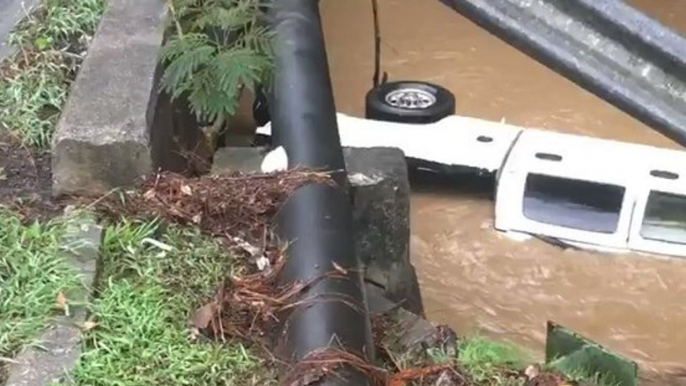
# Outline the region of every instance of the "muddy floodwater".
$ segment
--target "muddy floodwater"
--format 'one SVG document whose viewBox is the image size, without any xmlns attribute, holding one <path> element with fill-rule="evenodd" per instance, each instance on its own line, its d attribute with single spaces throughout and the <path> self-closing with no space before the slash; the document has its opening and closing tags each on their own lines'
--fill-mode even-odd
<svg viewBox="0 0 686 386">
<path fill-rule="evenodd" d="M 540 353 L 544 344 L 546 320 L 554 320 L 638 361 L 647 372 L 668 374 L 686 366 L 686 260 L 671 260 L 633 254 L 612 255 L 561 249 L 537 240 L 518 242 L 505 238 L 492 229 L 494 206 L 487 192 L 470 192 L 457 186 L 451 189 L 417 191 L 412 196 L 412 256 L 420 277 L 427 314 L 432 319 L 452 326 L 461 333 L 478 332 L 520 343 Z M 449 88 L 456 96 L 459 114 L 493 120 L 502 120 L 519 125 L 674 148 L 675 144 L 494 37 L 435 0 L 379 0 L 383 42 L 383 67 L 393 79 L 415 79 L 435 82 Z M 363 117 L 365 94 L 371 86 L 373 67 L 372 22 L 370 0 L 323 0 L 321 8 L 338 111 Z M 632 3 L 676 30 L 686 33 L 686 0 L 640 0 Z M 672 373 L 668 381 L 650 381 L 645 384 L 686 384 L 686 379 Z"/>
</svg>

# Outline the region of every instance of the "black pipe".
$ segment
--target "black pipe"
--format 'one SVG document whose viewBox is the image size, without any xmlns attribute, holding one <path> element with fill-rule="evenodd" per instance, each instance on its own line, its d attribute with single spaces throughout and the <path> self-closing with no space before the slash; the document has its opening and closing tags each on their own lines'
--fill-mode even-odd
<svg viewBox="0 0 686 386">
<path fill-rule="evenodd" d="M 290 168 L 296 166 L 334 171 L 339 185 L 309 184 L 297 190 L 285 203 L 277 219 L 277 233 L 283 239 L 289 241 L 286 264 L 279 278 L 284 285 L 323 278 L 310 287 L 303 296 L 306 301 L 287 315 L 279 345 L 279 354 L 292 366 L 321 350 L 336 348 L 351 353 L 367 361 L 372 360 L 373 350 L 370 324 L 364 297 L 360 267 L 354 248 L 350 199 L 348 195 L 344 161 L 338 130 L 332 89 L 319 13 L 318 0 L 275 0 L 268 13 L 275 33 L 275 74 L 270 94 L 269 108 L 272 121 L 274 146 L 283 146 L 288 156 Z M 368 376 L 358 369 L 345 367 L 335 374 L 328 375 L 316 385 L 369 385 Z M 331 272 L 343 277 L 326 277 Z"/>
<path fill-rule="evenodd" d="M 686 39 L 623 2 L 618 0 L 439 0 L 522 51 L 682 145 L 686 145 Z"/>
<path fill-rule="evenodd" d="M 291 164 L 335 170 L 344 170 L 344 161 L 338 132 L 335 108 L 324 40 L 319 13 L 318 0 L 276 0 L 269 13 L 276 36 L 276 63 L 277 73 L 273 84 L 272 97 L 274 103 L 270 105 L 270 114 L 275 126 L 273 142 L 286 147 Z"/>
</svg>

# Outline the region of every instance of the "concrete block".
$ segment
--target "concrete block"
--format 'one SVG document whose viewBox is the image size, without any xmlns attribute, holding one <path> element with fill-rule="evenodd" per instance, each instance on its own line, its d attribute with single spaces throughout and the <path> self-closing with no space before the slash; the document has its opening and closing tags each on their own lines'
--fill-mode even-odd
<svg viewBox="0 0 686 386">
<path fill-rule="evenodd" d="M 96 266 L 103 234 L 103 230 L 91 217 L 84 215 L 70 215 L 71 219 L 68 224 L 64 240 L 65 250 L 70 251 L 65 257 L 72 263 L 81 279 L 81 286 L 66 295 L 72 305 L 68 316 L 62 316 L 56 319 L 39 337 L 40 347 L 29 347 L 21 351 L 10 368 L 9 376 L 5 386 L 45 386 L 66 381 L 68 377 L 68 372 L 76 365 L 81 353 L 81 327 L 87 319 L 87 310 L 83 306 L 90 296 L 96 280 Z"/>
<path fill-rule="evenodd" d="M 357 252 L 365 267 L 366 279 L 383 287 L 388 298 L 399 303 L 405 308 L 417 314 L 423 314 L 423 308 L 419 286 L 415 271 L 409 256 L 410 222 L 410 186 L 404 153 L 396 148 L 344 148 L 344 156 L 353 194 L 353 214 L 356 237 Z"/>
<path fill-rule="evenodd" d="M 366 280 L 384 288 L 384 295 L 406 309 L 419 315 L 423 315 L 423 307 L 418 280 L 409 255 L 410 226 L 409 222 L 410 190 L 407 168 L 403 152 L 393 148 L 344 148 L 344 154 L 353 200 L 353 214 L 356 245 L 356 251 L 364 267 Z M 258 171 L 265 152 L 265 148 L 222 148 L 215 155 L 212 173 L 217 174 L 229 171 Z"/>
<path fill-rule="evenodd" d="M 76 362 L 80 354 L 80 328 L 74 324 L 70 324 L 67 318 L 62 318 L 61 323 L 53 325 L 46 330 L 40 337 L 41 349 L 33 348 L 22 351 L 15 360 L 16 364 L 11 365 L 10 374 L 5 386 L 47 386 L 61 382 L 67 379 L 68 371 Z"/>
<path fill-rule="evenodd" d="M 97 270 L 97 264 L 99 257 L 102 240 L 104 233 L 103 227 L 98 224 L 93 216 L 85 212 L 74 212 L 68 207 L 65 214 L 70 217 L 65 233 L 63 242 L 66 250 L 68 250 L 67 258 L 70 263 L 76 270 L 81 279 L 82 286 L 74 293 L 70 294 L 69 298 L 77 302 L 86 302 L 94 288 Z"/>
<path fill-rule="evenodd" d="M 155 78 L 159 51 L 162 46 L 166 8 L 164 0 L 111 0 L 102 21 L 94 38 L 61 117 L 52 145 L 53 192 L 57 195 L 79 193 L 101 193 L 116 187 L 131 185 L 140 177 L 152 171 L 152 157 L 150 149 L 150 128 L 156 102 L 157 87 Z"/>
</svg>

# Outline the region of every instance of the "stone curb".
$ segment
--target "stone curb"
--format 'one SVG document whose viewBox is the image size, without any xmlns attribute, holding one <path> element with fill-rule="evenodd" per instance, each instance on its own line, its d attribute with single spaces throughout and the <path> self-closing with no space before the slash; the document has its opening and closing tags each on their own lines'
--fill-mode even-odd
<svg viewBox="0 0 686 386">
<path fill-rule="evenodd" d="M 154 164 L 151 152 L 151 131 L 157 99 L 157 71 L 159 54 L 163 41 L 166 6 L 165 0 L 110 0 L 77 78 L 71 90 L 69 99 L 62 113 L 52 144 L 53 191 L 54 195 L 107 192 L 112 189 L 133 184 L 139 178 L 151 172 Z"/>
<path fill-rule="evenodd" d="M 57 383 L 67 382 L 69 372 L 74 368 L 81 354 L 81 328 L 87 320 L 87 310 L 83 305 L 90 299 L 96 278 L 96 272 L 103 232 L 103 228 L 90 216 L 69 212 L 69 221 L 64 239 L 64 246 L 67 251 L 65 257 L 78 273 L 82 285 L 71 293 L 65 294 L 69 302 L 74 304 L 69 307 L 69 315 L 57 317 L 38 339 L 40 347 L 30 346 L 19 353 L 10 367 L 8 380 L 4 386 L 47 386 Z"/>
</svg>

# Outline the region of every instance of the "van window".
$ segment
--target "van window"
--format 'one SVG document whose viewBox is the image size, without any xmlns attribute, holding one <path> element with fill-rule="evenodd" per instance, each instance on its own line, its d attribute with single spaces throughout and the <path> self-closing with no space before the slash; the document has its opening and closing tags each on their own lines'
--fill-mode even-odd
<svg viewBox="0 0 686 386">
<path fill-rule="evenodd" d="M 644 218 L 641 226 L 640 235 L 645 239 L 673 243 L 686 244 L 686 196 L 658 191 L 651 191 L 648 198 Z"/>
<path fill-rule="evenodd" d="M 621 186 L 531 173 L 527 176 L 524 195 L 523 210 L 525 217 L 531 220 L 546 224 L 579 230 L 611 234 L 617 230 L 622 205 L 625 193 L 625 188 Z"/>
</svg>

